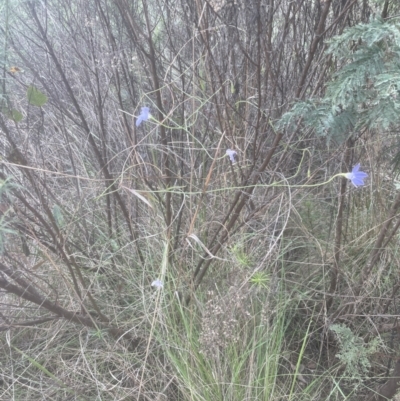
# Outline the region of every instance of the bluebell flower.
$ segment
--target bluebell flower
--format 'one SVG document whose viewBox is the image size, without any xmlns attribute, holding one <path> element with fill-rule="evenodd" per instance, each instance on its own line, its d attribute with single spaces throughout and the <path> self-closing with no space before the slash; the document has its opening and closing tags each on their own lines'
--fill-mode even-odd
<svg viewBox="0 0 400 401">
<path fill-rule="evenodd" d="M 153 287 L 156 287 L 157 289 L 162 288 L 163 288 L 163 282 L 161 280 L 157 279 L 155 280 L 151 283 L 152 288 Z"/>
<path fill-rule="evenodd" d="M 361 164 L 356 164 L 353 168 L 351 172 L 343 174 L 347 179 L 351 180 L 352 183 L 355 187 L 364 185 L 364 179 L 369 176 L 368 175 L 368 174 L 362 171 L 359 171 L 360 165 Z"/>
<path fill-rule="evenodd" d="M 146 121 L 148 120 L 150 115 L 149 111 L 150 111 L 149 107 L 142 107 L 141 110 L 141 112 L 138 118 L 137 119 L 136 124 L 137 128 L 141 123 L 142 121 Z"/>
<path fill-rule="evenodd" d="M 235 155 L 237 155 L 237 152 L 235 150 L 227 149 L 226 152 L 226 156 L 227 154 L 230 158 L 230 161 L 233 163 L 235 163 Z"/>
</svg>

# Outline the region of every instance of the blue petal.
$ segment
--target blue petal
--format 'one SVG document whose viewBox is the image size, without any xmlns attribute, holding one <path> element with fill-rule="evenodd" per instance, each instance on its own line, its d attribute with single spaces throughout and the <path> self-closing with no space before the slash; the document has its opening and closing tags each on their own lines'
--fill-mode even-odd
<svg viewBox="0 0 400 401">
<path fill-rule="evenodd" d="M 234 150 L 228 149 L 227 148 L 226 153 L 229 157 L 231 162 L 234 163 L 235 163 L 235 155 L 237 155 L 237 152 Z"/>
<path fill-rule="evenodd" d="M 357 178 L 357 177 L 352 180 L 353 185 L 357 186 L 361 186 L 364 185 L 363 179 L 361 178 Z"/>
<path fill-rule="evenodd" d="M 140 125 L 142 121 L 147 121 L 149 117 L 149 111 L 150 111 L 149 107 L 142 107 L 141 110 L 141 112 L 136 122 L 136 126 L 138 126 Z"/>
<path fill-rule="evenodd" d="M 158 288 L 163 288 L 163 282 L 161 280 L 157 279 L 155 280 L 151 283 L 151 286 Z"/>
<path fill-rule="evenodd" d="M 136 122 L 136 127 L 138 127 L 141 123 L 143 120 L 142 116 L 139 116 Z"/>
</svg>

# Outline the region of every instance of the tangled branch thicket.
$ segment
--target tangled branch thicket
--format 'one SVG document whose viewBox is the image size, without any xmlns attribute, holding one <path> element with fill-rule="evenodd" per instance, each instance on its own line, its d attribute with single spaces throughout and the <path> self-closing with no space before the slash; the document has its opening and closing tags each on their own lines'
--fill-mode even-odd
<svg viewBox="0 0 400 401">
<path fill-rule="evenodd" d="M 390 162 L 397 159 L 399 34 L 397 1 L 362 0 L 234 0 L 107 0 L 67 1 L 5 0 L 2 4 L 2 54 L 0 205 L 0 316 L 1 320 L 0 399 L 129 400 L 365 399 L 393 398 L 397 390 L 397 370 L 390 371 L 391 360 L 400 361 L 398 330 L 398 239 L 400 197 Z M 369 175 L 366 187 L 355 189 L 336 174 L 350 171 L 357 162 Z M 142 106 L 150 108 L 150 117 L 136 124 Z M 349 368 L 343 355 L 351 356 L 351 377 L 345 376 Z M 357 361 L 354 343 L 364 359 Z M 237 155 L 228 157 L 225 150 L 234 150 Z M 150 286 L 158 278 L 163 287 Z"/>
</svg>

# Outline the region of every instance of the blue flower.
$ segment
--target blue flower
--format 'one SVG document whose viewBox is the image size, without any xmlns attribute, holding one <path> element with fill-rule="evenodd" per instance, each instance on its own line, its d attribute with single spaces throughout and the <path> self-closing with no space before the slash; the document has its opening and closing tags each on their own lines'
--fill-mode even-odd
<svg viewBox="0 0 400 401">
<path fill-rule="evenodd" d="M 163 282 L 161 280 L 157 279 L 153 281 L 151 285 L 152 287 L 156 287 L 158 289 L 163 288 Z"/>
<path fill-rule="evenodd" d="M 141 110 L 141 112 L 138 118 L 137 119 L 136 124 L 137 128 L 141 123 L 142 121 L 146 121 L 148 120 L 150 115 L 149 111 L 150 111 L 149 107 L 142 107 Z"/>
<path fill-rule="evenodd" d="M 358 165 L 355 165 L 350 173 L 347 173 L 343 174 L 347 179 L 351 180 L 352 183 L 355 187 L 364 185 L 364 179 L 369 176 L 368 175 L 368 174 L 362 171 L 359 171 L 360 165 L 361 164 L 356 164 Z"/>
<path fill-rule="evenodd" d="M 227 154 L 230 158 L 230 161 L 233 163 L 235 163 L 235 155 L 237 155 L 237 152 L 235 150 L 227 149 L 226 152 L 226 156 Z"/>
</svg>

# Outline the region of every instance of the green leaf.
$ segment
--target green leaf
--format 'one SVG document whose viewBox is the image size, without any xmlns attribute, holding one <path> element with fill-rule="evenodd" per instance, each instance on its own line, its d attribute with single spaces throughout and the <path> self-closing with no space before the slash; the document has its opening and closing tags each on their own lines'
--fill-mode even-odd
<svg viewBox="0 0 400 401">
<path fill-rule="evenodd" d="M 10 119 L 16 122 L 20 122 L 23 118 L 23 117 L 22 113 L 15 109 L 7 110 L 9 109 L 3 108 L 2 112 Z"/>
<path fill-rule="evenodd" d="M 11 109 L 13 110 L 9 111 L 8 116 L 11 119 L 16 122 L 20 122 L 23 118 L 23 116 L 21 112 L 15 109 Z"/>
<path fill-rule="evenodd" d="M 61 209 L 58 205 L 54 205 L 53 210 L 53 216 L 57 225 L 59 228 L 63 228 L 65 225 L 65 223 L 63 215 Z"/>
<path fill-rule="evenodd" d="M 31 86 L 28 87 L 27 92 L 27 96 L 29 103 L 35 106 L 41 107 L 42 106 L 48 101 L 48 97 L 43 93 L 40 91 L 35 87 L 31 85 Z"/>
</svg>

